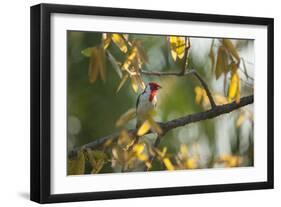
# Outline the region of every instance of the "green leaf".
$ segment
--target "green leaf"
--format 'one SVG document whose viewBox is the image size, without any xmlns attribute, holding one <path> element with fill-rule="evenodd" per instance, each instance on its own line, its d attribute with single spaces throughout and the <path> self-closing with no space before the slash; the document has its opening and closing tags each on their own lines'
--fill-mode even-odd
<svg viewBox="0 0 281 207">
<path fill-rule="evenodd" d="M 114 56 L 108 51 L 107 52 L 108 58 L 117 74 L 121 79 L 123 76 L 123 75 L 119 66 L 117 63 L 117 62 Z"/>
<path fill-rule="evenodd" d="M 75 159 L 69 159 L 68 162 L 68 175 L 79 175 L 84 174 L 85 168 L 85 157 L 83 152 L 82 151 L 78 151 L 80 152 L 77 152 L 77 155 Z"/>
<path fill-rule="evenodd" d="M 116 125 L 118 127 L 120 127 L 126 124 L 136 116 L 136 109 L 134 108 L 129 109 L 128 111 L 121 115 L 119 119 L 117 120 Z"/>
<path fill-rule="evenodd" d="M 237 61 L 238 62 L 240 62 L 240 58 L 238 53 L 231 40 L 227 39 L 223 39 L 223 40 L 222 42 L 225 47 Z"/>
<path fill-rule="evenodd" d="M 124 76 L 123 77 L 117 89 L 116 93 L 118 93 L 122 87 L 125 83 L 126 81 L 129 77 L 129 75 L 127 74 Z"/>
<path fill-rule="evenodd" d="M 86 57 L 91 57 L 92 52 L 93 48 L 94 47 L 90 47 L 88 48 L 87 48 L 81 51 L 82 54 Z"/>
<path fill-rule="evenodd" d="M 106 160 L 108 158 L 106 154 L 107 153 L 102 152 L 104 151 L 97 150 L 93 150 L 92 153 L 93 158 L 97 160 Z"/>
</svg>

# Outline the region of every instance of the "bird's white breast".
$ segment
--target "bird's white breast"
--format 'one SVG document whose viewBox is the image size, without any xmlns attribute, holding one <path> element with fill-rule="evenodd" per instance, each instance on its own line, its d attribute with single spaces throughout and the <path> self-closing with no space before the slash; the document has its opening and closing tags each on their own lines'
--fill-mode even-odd
<svg viewBox="0 0 281 207">
<path fill-rule="evenodd" d="M 141 95 L 140 98 L 137 110 L 137 116 L 139 120 L 143 120 L 147 114 L 149 112 L 154 109 L 157 102 L 157 98 L 155 95 L 152 101 L 149 101 L 150 94 L 151 93 L 147 91 Z"/>
</svg>

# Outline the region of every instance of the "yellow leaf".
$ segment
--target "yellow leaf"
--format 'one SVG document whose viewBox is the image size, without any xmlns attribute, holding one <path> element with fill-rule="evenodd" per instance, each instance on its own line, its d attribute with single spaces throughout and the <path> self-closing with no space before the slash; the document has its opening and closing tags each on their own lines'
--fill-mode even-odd
<svg viewBox="0 0 281 207">
<path fill-rule="evenodd" d="M 98 70 L 99 65 L 98 61 L 100 61 L 96 59 L 98 59 L 98 50 L 95 46 L 95 48 L 92 48 L 90 60 L 89 67 L 89 78 L 91 83 L 93 83 L 97 80 L 98 76 L 99 68 Z"/>
<path fill-rule="evenodd" d="M 122 115 L 120 117 L 117 121 L 116 123 L 116 127 L 119 127 L 124 125 L 134 118 L 135 118 L 136 114 L 136 110 L 137 109 L 134 108 L 130 109 Z"/>
<path fill-rule="evenodd" d="M 98 160 L 106 160 L 107 158 L 107 154 L 106 156 L 105 152 L 98 150 L 92 150 L 91 153 L 93 159 Z"/>
<path fill-rule="evenodd" d="M 106 141 L 105 142 L 102 146 L 105 148 L 111 146 L 113 143 L 114 142 L 110 139 Z"/>
<path fill-rule="evenodd" d="M 128 41 L 129 37 L 129 35 L 127 34 L 123 34 L 121 35 L 125 38 L 124 39 Z"/>
<path fill-rule="evenodd" d="M 240 101 L 240 81 L 239 76 L 237 71 L 231 74 L 231 78 L 228 92 L 228 100 L 231 101 L 235 98 L 237 103 L 238 102 Z"/>
<path fill-rule="evenodd" d="M 150 162 L 146 160 L 145 164 L 148 169 L 150 169 L 152 167 L 151 162 Z"/>
<path fill-rule="evenodd" d="M 131 76 L 131 85 L 133 89 L 137 94 L 138 90 L 138 83 L 136 78 L 133 74 L 133 76 Z"/>
<path fill-rule="evenodd" d="M 180 148 L 180 152 L 183 157 L 188 157 L 188 148 L 185 144 L 181 144 Z"/>
<path fill-rule="evenodd" d="M 190 158 L 188 159 L 187 159 L 185 163 L 185 167 L 188 169 L 193 169 L 197 168 L 197 162 L 195 158 Z"/>
<path fill-rule="evenodd" d="M 221 74 L 225 73 L 229 70 L 227 70 L 228 66 L 228 59 L 226 51 L 224 47 L 225 46 L 220 46 L 218 50 L 216 66 L 215 70 L 216 78 L 217 80 L 221 75 Z"/>
<path fill-rule="evenodd" d="M 147 161 L 148 160 L 148 156 L 144 154 L 138 154 L 137 157 L 140 161 Z"/>
<path fill-rule="evenodd" d="M 77 153 L 77 157 L 74 159 L 69 159 L 68 162 L 68 175 L 79 175 L 84 174 L 85 168 L 85 160 L 84 153 L 82 151 L 78 151 Z"/>
<path fill-rule="evenodd" d="M 221 155 L 218 160 L 218 162 L 220 162 L 224 163 L 225 167 L 238 167 L 242 162 L 242 157 L 233 155 Z"/>
<path fill-rule="evenodd" d="M 156 133 L 158 134 L 162 134 L 163 131 L 162 130 L 158 123 L 155 122 L 151 116 L 147 116 L 149 117 L 147 119 L 150 125 L 151 130 Z"/>
<path fill-rule="evenodd" d="M 124 40 L 120 34 L 114 34 L 116 33 L 112 34 L 112 38 L 113 42 L 117 45 L 122 52 L 125 53 L 127 52 L 127 46 Z"/>
<path fill-rule="evenodd" d="M 99 161 L 94 164 L 94 166 L 92 163 L 92 167 L 93 167 L 91 172 L 92 174 L 96 174 L 100 172 L 100 171 L 103 167 L 105 163 L 105 161 L 103 160 L 99 160 Z"/>
<path fill-rule="evenodd" d="M 210 105 L 210 102 L 206 92 L 205 89 L 201 88 L 203 87 L 196 86 L 195 89 L 195 102 L 198 104 L 202 104 L 203 107 L 206 107 Z"/>
<path fill-rule="evenodd" d="M 89 78 L 91 83 L 93 83 L 97 80 L 99 73 L 100 75 L 102 80 L 105 81 L 106 77 L 105 57 L 104 49 L 101 47 L 93 47 L 92 50 L 90 59 L 89 70 Z"/>
<path fill-rule="evenodd" d="M 124 75 L 118 87 L 116 92 L 119 92 L 122 87 L 125 83 L 129 76 L 127 73 L 125 76 Z"/>
<path fill-rule="evenodd" d="M 214 99 L 216 104 L 219 105 L 227 104 L 228 102 L 227 98 L 219 94 L 214 94 Z"/>
<path fill-rule="evenodd" d="M 195 96 L 196 94 L 195 98 L 195 102 L 198 104 L 200 104 L 202 100 L 203 96 L 203 89 L 201 87 L 197 86 L 196 86 L 194 90 L 195 90 Z"/>
<path fill-rule="evenodd" d="M 151 125 L 150 127 L 150 123 L 147 119 L 146 121 L 144 121 L 140 128 L 138 130 L 137 134 L 138 136 L 142 136 L 147 133 L 150 129 Z"/>
<path fill-rule="evenodd" d="M 158 156 L 162 159 L 165 157 L 167 151 L 167 147 L 165 147 L 161 150 L 163 151 L 161 151 L 157 148 L 154 149 Z"/>
<path fill-rule="evenodd" d="M 128 156 L 127 151 L 122 150 L 120 147 L 116 147 L 112 148 L 112 158 L 116 160 L 121 164 L 125 164 L 125 163 L 127 160 Z"/>
<path fill-rule="evenodd" d="M 236 122 L 236 127 L 240 127 L 246 119 L 246 117 L 244 113 L 240 114 Z"/>
<path fill-rule="evenodd" d="M 175 169 L 169 158 L 164 158 L 163 161 L 164 164 L 167 169 L 173 171 L 171 170 L 175 170 Z"/>
<path fill-rule="evenodd" d="M 137 55 L 138 52 L 137 47 L 133 47 L 130 53 L 124 62 L 122 66 L 122 69 L 127 70 L 129 70 L 130 65 L 131 65 L 133 60 Z"/>
<path fill-rule="evenodd" d="M 172 35 L 169 39 L 170 43 L 171 52 L 173 60 L 176 61 L 177 58 L 182 59 L 184 57 L 185 53 L 186 44 L 185 41 L 185 37 L 173 36 Z"/>
<path fill-rule="evenodd" d="M 131 140 L 127 131 L 126 130 L 122 130 L 120 133 L 119 137 L 118 138 L 118 142 L 116 142 L 120 145 L 127 145 Z"/>
<path fill-rule="evenodd" d="M 235 98 L 236 103 L 240 103 L 240 96 L 241 92 L 240 83 L 240 79 L 238 76 L 238 81 L 237 86 L 238 84 L 237 88 L 237 92 Z"/>
<path fill-rule="evenodd" d="M 161 153 L 162 156 L 164 157 L 167 151 L 167 147 L 164 147 Z"/>
<path fill-rule="evenodd" d="M 107 33 L 103 33 L 102 36 L 103 48 L 106 49 L 107 49 L 111 41 L 111 34 Z"/>
<path fill-rule="evenodd" d="M 136 144 L 135 146 L 134 144 L 133 151 L 137 154 L 141 154 L 144 150 L 145 145 L 143 144 Z"/>
<path fill-rule="evenodd" d="M 238 53 L 231 40 L 227 39 L 223 39 L 223 40 L 222 42 L 225 47 L 237 61 L 238 62 L 240 62 L 240 58 Z"/>
<path fill-rule="evenodd" d="M 103 47 L 99 47 L 99 56 L 98 54 L 99 58 L 98 56 L 99 60 L 99 64 L 100 64 L 98 68 L 99 68 L 99 72 L 102 80 L 105 81 L 106 79 L 106 74 L 105 59 L 105 52 Z"/>
</svg>

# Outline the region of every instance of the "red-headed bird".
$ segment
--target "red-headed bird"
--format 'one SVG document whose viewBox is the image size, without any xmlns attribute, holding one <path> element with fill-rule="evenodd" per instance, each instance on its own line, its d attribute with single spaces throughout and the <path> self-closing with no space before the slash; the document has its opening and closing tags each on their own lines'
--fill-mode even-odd
<svg viewBox="0 0 281 207">
<path fill-rule="evenodd" d="M 141 125 L 146 119 L 150 112 L 155 109 L 157 102 L 157 95 L 158 91 L 161 87 L 160 85 L 154 82 L 151 82 L 147 84 L 143 92 L 138 96 L 136 106 L 137 123 L 137 127 L 138 129 Z"/>
</svg>

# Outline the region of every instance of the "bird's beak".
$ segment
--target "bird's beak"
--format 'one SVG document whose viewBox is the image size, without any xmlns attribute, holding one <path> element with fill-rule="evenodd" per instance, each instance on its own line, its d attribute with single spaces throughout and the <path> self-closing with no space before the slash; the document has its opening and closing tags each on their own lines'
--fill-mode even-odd
<svg viewBox="0 0 281 207">
<path fill-rule="evenodd" d="M 162 88 L 159 84 L 158 89 L 162 89 Z"/>
</svg>

